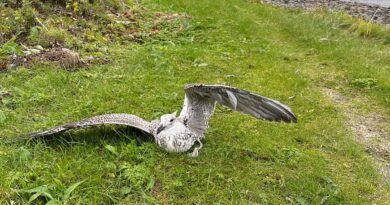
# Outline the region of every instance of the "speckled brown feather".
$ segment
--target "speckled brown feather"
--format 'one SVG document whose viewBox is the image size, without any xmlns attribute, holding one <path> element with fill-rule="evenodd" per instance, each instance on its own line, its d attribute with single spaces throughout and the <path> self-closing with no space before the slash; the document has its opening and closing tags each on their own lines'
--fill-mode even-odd
<svg viewBox="0 0 390 205">
<path fill-rule="evenodd" d="M 96 116 L 90 118 L 84 119 L 80 121 L 76 122 L 69 123 L 54 127 L 44 131 L 30 134 L 30 138 L 36 138 L 54 134 L 63 132 L 68 130 L 80 128 L 84 128 L 93 126 L 106 124 L 125 125 L 137 128 L 153 135 L 154 127 L 151 126 L 152 124 L 148 122 L 137 116 L 128 114 L 106 114 L 102 115 Z"/>
</svg>

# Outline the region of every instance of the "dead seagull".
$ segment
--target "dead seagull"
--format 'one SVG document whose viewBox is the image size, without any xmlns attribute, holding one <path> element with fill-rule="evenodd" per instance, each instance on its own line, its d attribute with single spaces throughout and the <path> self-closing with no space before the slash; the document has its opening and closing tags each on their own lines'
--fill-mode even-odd
<svg viewBox="0 0 390 205">
<path fill-rule="evenodd" d="M 234 110 L 254 116 L 255 118 L 281 122 L 297 122 L 297 119 L 291 109 L 277 101 L 243 90 L 232 87 L 221 85 L 190 84 L 185 87 L 185 96 L 183 108 L 178 118 L 175 112 L 171 114 L 164 114 L 159 119 L 149 122 L 137 116 L 128 114 L 106 114 L 84 119 L 78 122 L 69 123 L 52 128 L 45 131 L 33 133 L 28 136 L 32 139 L 51 135 L 73 129 L 105 124 L 125 125 L 137 128 L 152 135 L 158 145 L 168 152 L 184 152 L 188 151 L 194 146 L 195 142 L 199 142 L 199 146 L 195 147 L 189 156 L 197 157 L 199 151 L 203 146 L 201 141 L 208 128 L 208 122 L 214 111 L 217 102 Z"/>
</svg>

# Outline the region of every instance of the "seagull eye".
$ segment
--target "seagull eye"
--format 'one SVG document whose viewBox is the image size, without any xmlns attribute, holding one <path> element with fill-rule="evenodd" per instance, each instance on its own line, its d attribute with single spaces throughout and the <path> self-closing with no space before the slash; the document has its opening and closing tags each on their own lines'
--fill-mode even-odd
<svg viewBox="0 0 390 205">
<path fill-rule="evenodd" d="M 173 122 L 174 121 L 173 117 L 171 120 L 170 118 L 170 122 Z"/>
</svg>

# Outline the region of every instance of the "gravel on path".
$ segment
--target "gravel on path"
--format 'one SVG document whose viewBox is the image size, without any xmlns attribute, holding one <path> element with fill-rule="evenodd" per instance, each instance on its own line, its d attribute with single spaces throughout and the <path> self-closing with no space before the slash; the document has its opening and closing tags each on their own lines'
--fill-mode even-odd
<svg viewBox="0 0 390 205">
<path fill-rule="evenodd" d="M 343 10 L 355 17 L 361 17 L 367 21 L 371 21 L 384 24 L 390 25 L 390 0 L 261 0 L 262 2 L 278 6 L 290 8 L 302 8 L 309 9 L 321 7 L 325 7 L 331 10 Z"/>
</svg>

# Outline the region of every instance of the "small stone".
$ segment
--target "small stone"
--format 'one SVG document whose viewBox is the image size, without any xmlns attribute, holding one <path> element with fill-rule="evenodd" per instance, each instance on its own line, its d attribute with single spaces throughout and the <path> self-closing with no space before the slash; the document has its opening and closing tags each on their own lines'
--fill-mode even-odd
<svg viewBox="0 0 390 205">
<path fill-rule="evenodd" d="M 325 41 L 329 41 L 329 39 L 327 38 L 321 38 L 320 40 L 321 42 Z"/>
<path fill-rule="evenodd" d="M 64 52 L 72 52 L 70 50 L 66 48 L 65 48 L 60 49 Z"/>
<path fill-rule="evenodd" d="M 23 51 L 24 55 L 26 56 L 31 55 L 31 51 L 29 50 L 25 51 Z"/>
<path fill-rule="evenodd" d="M 90 61 L 96 60 L 95 59 L 95 57 L 93 56 L 87 56 L 85 59 L 85 60 Z"/>
<path fill-rule="evenodd" d="M 198 64 L 198 67 L 207 67 L 209 65 L 206 63 L 202 63 Z"/>
<path fill-rule="evenodd" d="M 35 47 L 34 45 L 34 48 L 39 50 L 42 51 L 43 49 L 44 48 L 40 45 L 36 45 Z"/>
<path fill-rule="evenodd" d="M 37 49 L 30 49 L 28 50 L 32 53 L 30 54 L 39 54 L 41 51 Z"/>
</svg>

